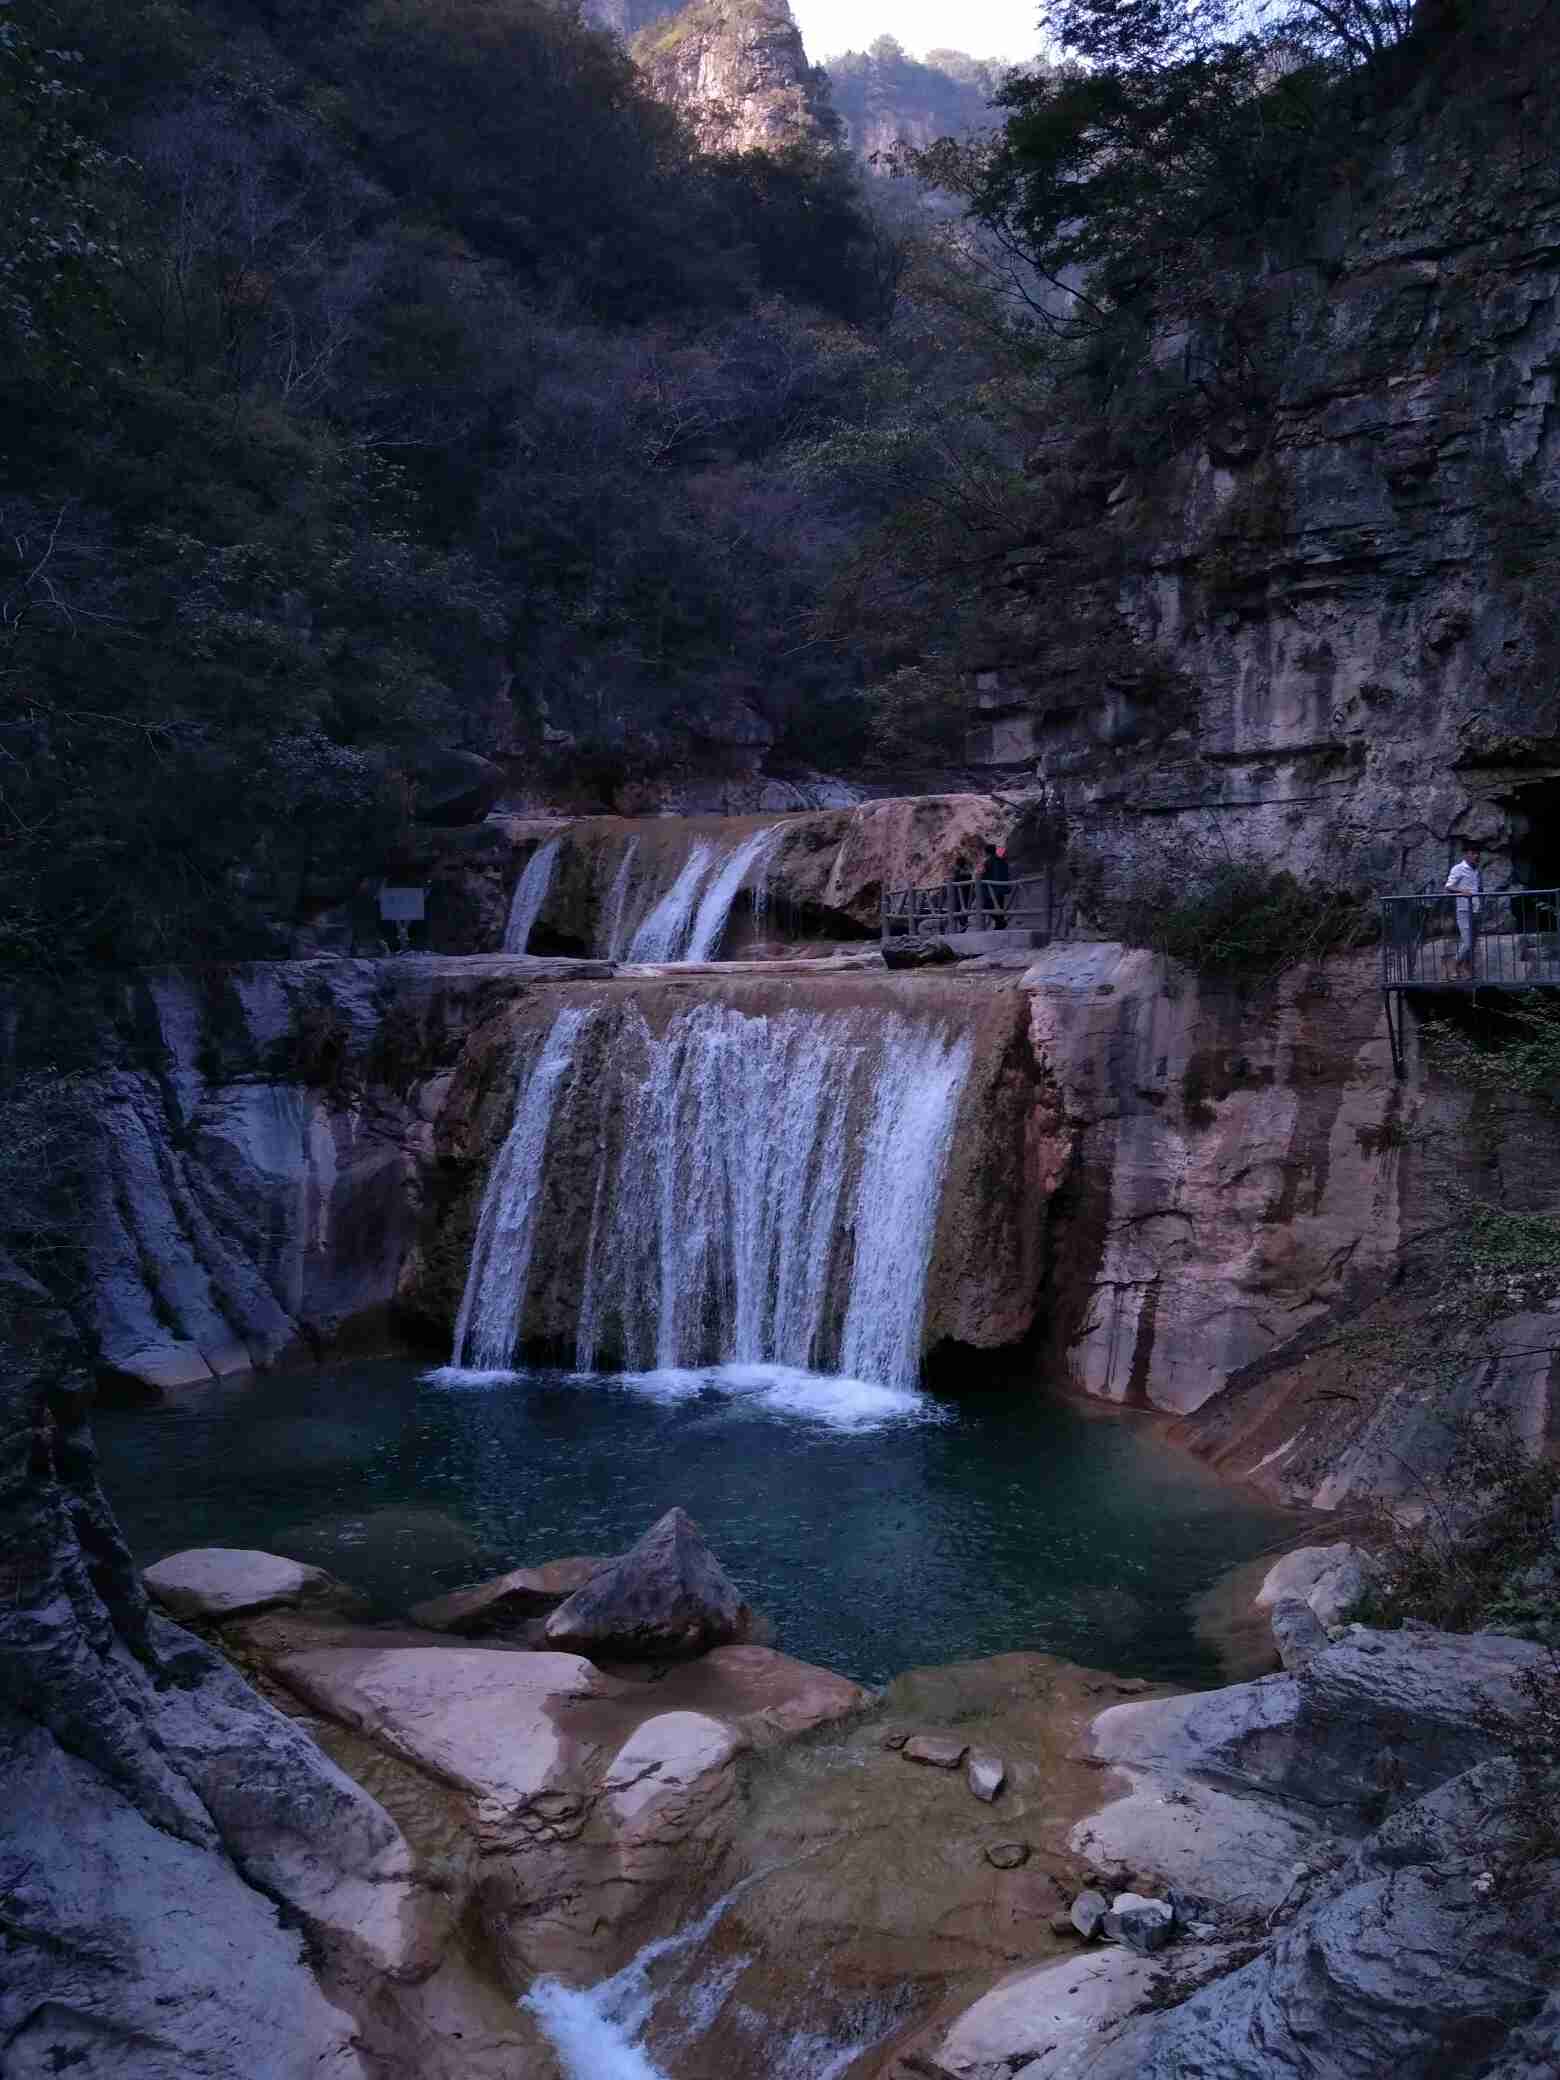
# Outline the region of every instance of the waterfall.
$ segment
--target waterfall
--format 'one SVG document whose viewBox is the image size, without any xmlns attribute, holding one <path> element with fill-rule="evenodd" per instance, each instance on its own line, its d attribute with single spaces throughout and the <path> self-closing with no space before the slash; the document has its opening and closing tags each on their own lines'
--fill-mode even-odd
<svg viewBox="0 0 1560 2080">
<path fill-rule="evenodd" d="M 625 958 L 637 962 L 706 961 L 716 954 L 742 883 L 779 839 L 776 826 L 763 827 L 724 853 L 717 853 L 711 841 L 695 841 L 675 878 L 632 935 Z M 622 904 L 616 880 L 608 907 Z M 617 877 L 620 882 L 628 871 L 626 857 Z M 614 916 L 613 937 L 619 928 Z"/>
<path fill-rule="evenodd" d="M 701 840 L 692 847 L 678 875 L 633 936 L 626 958 L 634 962 L 658 962 L 677 959 L 687 938 L 698 890 L 711 861 L 712 848 Z"/>
<path fill-rule="evenodd" d="M 516 884 L 506 924 L 503 951 L 509 954 L 524 954 L 533 928 L 549 893 L 562 842 L 561 837 L 553 837 L 537 848 L 528 861 Z"/>
<path fill-rule="evenodd" d="M 542 1977 L 517 2004 L 534 2016 L 557 2056 L 565 2080 L 671 2080 L 665 2069 L 642 2046 L 658 2010 L 666 2017 L 657 2036 L 673 2058 L 703 2038 L 720 2017 L 753 1957 L 743 1951 L 712 1962 L 703 1948 L 734 1901 L 770 1873 L 765 1870 L 743 1879 L 692 1923 L 671 1935 L 648 1942 L 619 1972 L 589 1988 L 571 1988 L 556 1978 Z M 908 2018 L 908 2004 L 891 1996 L 853 2002 L 837 2020 L 838 2038 L 828 2033 L 815 2010 L 801 2029 L 740 2007 L 738 2020 L 744 2034 L 761 2038 L 768 2070 L 779 2080 L 837 2080 L 903 2026 Z"/>
<path fill-rule="evenodd" d="M 600 1145 L 575 1342 L 582 1371 L 616 1356 L 632 1371 L 662 1371 L 720 1362 L 813 1368 L 847 1362 L 855 1377 L 907 1389 L 918 1378 L 926 1280 L 954 1117 L 971 1055 L 968 1041 L 897 1017 L 860 1012 L 753 1015 L 707 1003 L 678 1018 L 658 1037 L 635 1010 L 613 1056 L 637 1055 L 646 1068 L 628 1081 L 620 1130 Z"/>
<path fill-rule="evenodd" d="M 488 1179 L 454 1338 L 452 1364 L 482 1370 L 500 1370 L 512 1364 L 520 1334 L 535 1233 L 535 1215 L 544 1173 L 548 1139 L 561 1085 L 572 1065 L 579 1038 L 591 1014 L 584 1008 L 562 1009 L 547 1034 L 533 1068 L 518 1076 L 512 1125 Z"/>
<path fill-rule="evenodd" d="M 640 839 L 636 834 L 627 841 L 611 885 L 603 913 L 599 936 L 601 956 L 613 960 L 620 958 L 620 939 L 632 870 L 640 848 Z"/>
<path fill-rule="evenodd" d="M 857 1204 L 855 1264 L 843 1337 L 841 1367 L 849 1376 L 892 1381 L 916 1376 L 924 1315 L 926 1270 L 934 1240 L 941 1186 L 951 1144 L 957 1101 L 970 1064 L 969 1043 L 947 1049 L 936 1033 L 900 1022 L 885 1033 L 875 1106 L 863 1156 Z"/>
<path fill-rule="evenodd" d="M 699 903 L 685 957 L 691 961 L 703 961 L 712 957 L 719 945 L 737 894 L 745 878 L 767 852 L 773 849 L 780 833 L 771 826 L 754 833 L 728 856 L 708 886 Z"/>
</svg>

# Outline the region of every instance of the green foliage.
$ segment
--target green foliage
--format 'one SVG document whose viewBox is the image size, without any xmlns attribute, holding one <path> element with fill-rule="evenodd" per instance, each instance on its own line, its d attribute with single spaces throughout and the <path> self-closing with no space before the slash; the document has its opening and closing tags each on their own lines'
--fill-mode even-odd
<svg viewBox="0 0 1560 2080">
<path fill-rule="evenodd" d="M 1560 1104 L 1560 1005 L 1535 992 L 1508 999 L 1493 1014 L 1493 1023 L 1477 1036 L 1445 1022 L 1427 1029 L 1431 1056 L 1439 1071 L 1489 1096 L 1517 1095 Z"/>
<path fill-rule="evenodd" d="M 8 0 L 0 9 L 0 547 L 0 964 L 29 968 L 277 953 L 311 912 L 346 899 L 405 839 L 411 772 L 425 744 L 540 758 L 544 726 L 578 763 L 630 778 L 734 705 L 784 733 L 810 708 L 853 706 L 852 665 L 808 636 L 846 522 L 832 498 L 805 490 L 775 459 L 846 406 L 869 350 L 828 314 L 876 319 L 880 276 L 851 176 L 830 149 L 702 159 L 611 38 L 542 0 Z"/>
<path fill-rule="evenodd" d="M 1365 922 L 1361 900 L 1350 892 L 1303 884 L 1288 872 L 1255 859 L 1206 857 L 1165 863 L 1125 891 L 1107 897 L 1100 907 L 1109 930 L 1128 944 L 1149 947 L 1203 975 L 1251 979 L 1268 978 L 1358 940 Z"/>
<path fill-rule="evenodd" d="M 1560 1542 L 1555 1513 L 1560 1497 L 1560 1464 L 1530 1451 L 1500 1412 L 1481 1408 L 1455 1421 L 1444 1475 L 1414 1497 L 1413 1520 L 1394 1524 L 1382 1555 L 1383 1572 L 1366 1614 L 1369 1621 L 1395 1627 L 1410 1618 L 1456 1632 L 1502 1625 L 1560 1638 Z"/>
</svg>

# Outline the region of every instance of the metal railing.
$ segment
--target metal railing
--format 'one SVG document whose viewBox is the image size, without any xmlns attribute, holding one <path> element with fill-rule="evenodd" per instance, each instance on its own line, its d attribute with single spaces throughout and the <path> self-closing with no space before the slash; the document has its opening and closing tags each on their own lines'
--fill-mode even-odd
<svg viewBox="0 0 1560 2080">
<path fill-rule="evenodd" d="M 1053 873 L 1016 877 L 1005 883 L 963 877 L 913 888 L 884 890 L 881 903 L 882 936 L 946 936 L 964 932 L 1016 928 L 1052 933 L 1055 913 Z"/>
<path fill-rule="evenodd" d="M 1560 986 L 1560 889 L 1512 889 L 1471 898 L 1439 892 L 1381 898 L 1382 987 L 1386 990 L 1492 988 L 1510 990 Z"/>
</svg>

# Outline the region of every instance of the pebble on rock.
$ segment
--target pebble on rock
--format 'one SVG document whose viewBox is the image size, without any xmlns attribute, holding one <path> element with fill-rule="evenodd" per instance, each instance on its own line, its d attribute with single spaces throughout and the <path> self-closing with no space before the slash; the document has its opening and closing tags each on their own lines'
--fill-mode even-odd
<svg viewBox="0 0 1560 2080">
<path fill-rule="evenodd" d="M 1006 1779 L 1005 1764 L 1001 1757 L 986 1751 L 974 1750 L 968 1756 L 966 1773 L 969 1789 L 982 1802 L 993 1803 L 1003 1789 Z"/>
<path fill-rule="evenodd" d="M 917 1734 L 905 1742 L 902 1752 L 906 1759 L 936 1768 L 951 1770 L 958 1768 L 968 1752 L 968 1744 L 944 1737 Z"/>
<path fill-rule="evenodd" d="M 1073 1927 L 1087 1940 L 1092 1939 L 1099 1931 L 1109 1911 L 1109 1904 L 1104 1896 L 1096 1890 L 1089 1889 L 1082 1892 L 1073 1901 L 1070 1913 Z"/>
<path fill-rule="evenodd" d="M 1174 1925 L 1174 1910 L 1168 1903 L 1133 1893 L 1124 1893 L 1117 1896 L 1103 1923 L 1103 1932 L 1107 1939 L 1119 1942 L 1141 1954 L 1152 1954 L 1170 1941 Z"/>
<path fill-rule="evenodd" d="M 998 1870 L 1009 1870 L 1018 1868 L 1027 1862 L 1031 1852 L 1028 1844 L 1023 1842 L 1002 1842 L 989 1845 L 985 1851 L 986 1861 Z"/>
</svg>

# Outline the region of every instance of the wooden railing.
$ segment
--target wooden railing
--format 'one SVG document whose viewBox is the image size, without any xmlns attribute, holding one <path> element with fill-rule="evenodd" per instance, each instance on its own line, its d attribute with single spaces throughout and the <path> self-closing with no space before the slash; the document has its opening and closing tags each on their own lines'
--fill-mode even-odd
<svg viewBox="0 0 1560 2080">
<path fill-rule="evenodd" d="M 964 877 L 913 888 L 885 890 L 881 902 L 882 936 L 945 936 L 966 932 L 1019 928 L 1050 933 L 1054 930 L 1055 907 L 1053 874 L 1048 872 L 1039 875 L 1015 877 L 1004 883 Z"/>
</svg>

